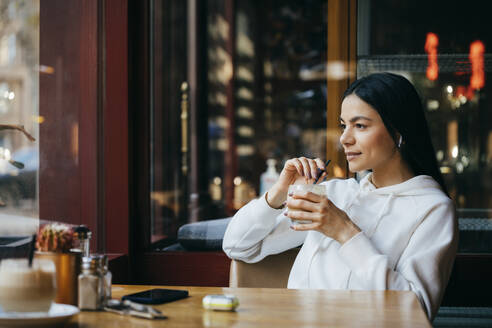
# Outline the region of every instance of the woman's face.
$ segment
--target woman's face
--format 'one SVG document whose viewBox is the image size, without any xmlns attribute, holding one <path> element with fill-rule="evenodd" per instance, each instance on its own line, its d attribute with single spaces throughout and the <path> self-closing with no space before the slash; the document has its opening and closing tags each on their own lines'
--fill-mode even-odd
<svg viewBox="0 0 492 328">
<path fill-rule="evenodd" d="M 351 173 L 370 169 L 375 170 L 387 168 L 389 163 L 399 158 L 399 153 L 394 141 L 390 135 L 377 111 L 353 93 L 344 99 L 342 103 L 340 120 L 342 129 L 342 133 L 340 140 L 345 152 Z"/>
</svg>

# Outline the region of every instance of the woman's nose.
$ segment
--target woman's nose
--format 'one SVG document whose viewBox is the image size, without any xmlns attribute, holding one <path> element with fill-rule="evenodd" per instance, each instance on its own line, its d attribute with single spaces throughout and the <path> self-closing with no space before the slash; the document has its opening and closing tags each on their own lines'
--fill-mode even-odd
<svg viewBox="0 0 492 328">
<path fill-rule="evenodd" d="M 354 139 L 349 127 L 348 129 L 348 127 L 344 129 L 340 137 L 340 142 L 342 145 L 349 144 L 353 144 L 354 140 Z"/>
</svg>

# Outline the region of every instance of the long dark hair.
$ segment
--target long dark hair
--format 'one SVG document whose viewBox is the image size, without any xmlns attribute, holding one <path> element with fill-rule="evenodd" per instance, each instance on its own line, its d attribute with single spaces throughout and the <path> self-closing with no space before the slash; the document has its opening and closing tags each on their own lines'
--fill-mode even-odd
<svg viewBox="0 0 492 328">
<path fill-rule="evenodd" d="M 437 162 L 421 100 L 414 86 L 405 77 L 390 73 L 376 73 L 364 77 L 352 83 L 344 93 L 343 98 L 354 94 L 371 106 L 379 113 L 386 128 L 397 144 L 397 134 L 401 135 L 403 140 L 400 149 L 403 160 L 409 165 L 415 175 L 428 175 L 434 178 L 447 195 L 447 190 Z"/>
</svg>

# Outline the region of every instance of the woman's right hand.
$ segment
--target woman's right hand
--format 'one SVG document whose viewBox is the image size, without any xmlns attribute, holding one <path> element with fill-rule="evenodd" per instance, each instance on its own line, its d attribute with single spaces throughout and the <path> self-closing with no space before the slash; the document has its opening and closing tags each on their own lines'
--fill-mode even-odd
<svg viewBox="0 0 492 328">
<path fill-rule="evenodd" d="M 267 201 L 270 206 L 277 208 L 281 206 L 286 201 L 289 184 L 307 184 L 314 183 L 317 176 L 318 169 L 325 170 L 325 166 L 322 160 L 318 158 L 314 159 L 303 157 L 295 158 L 287 160 L 283 168 L 277 181 L 267 193 Z M 319 180 L 320 182 L 327 173 L 323 172 Z"/>
</svg>

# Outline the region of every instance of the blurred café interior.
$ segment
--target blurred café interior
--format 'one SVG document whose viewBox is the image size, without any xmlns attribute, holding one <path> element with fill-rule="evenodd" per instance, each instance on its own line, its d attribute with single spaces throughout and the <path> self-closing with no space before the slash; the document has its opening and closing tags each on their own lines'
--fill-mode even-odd
<svg viewBox="0 0 492 328">
<path fill-rule="evenodd" d="M 0 0 L 0 259 L 25 251 L 27 244 L 18 243 L 50 221 L 91 229 L 90 250 L 107 255 L 114 284 L 185 286 L 229 286 L 230 260 L 222 251 L 221 240 L 228 220 L 240 207 L 262 194 L 288 158 L 300 155 L 332 160 L 328 177 L 351 177 L 338 137 L 341 94 L 354 79 L 374 72 L 387 71 L 405 75 L 416 87 L 423 101 L 439 166 L 458 212 L 460 235 L 459 250 L 442 306 L 458 309 L 492 308 L 492 155 L 492 108 L 491 69 L 492 29 L 488 2 L 476 0 L 140 0 Z"/>
</svg>

